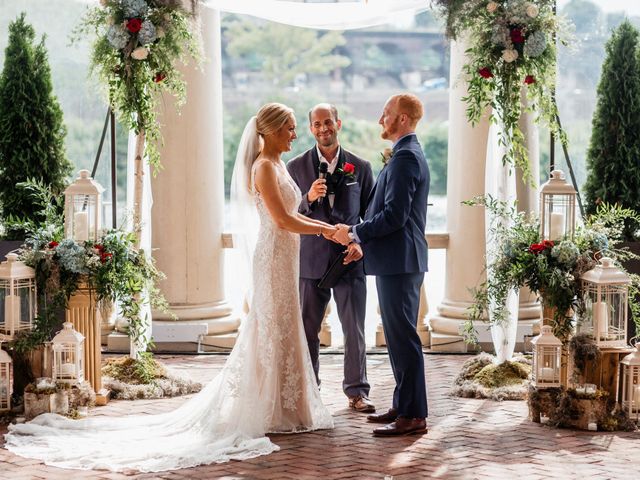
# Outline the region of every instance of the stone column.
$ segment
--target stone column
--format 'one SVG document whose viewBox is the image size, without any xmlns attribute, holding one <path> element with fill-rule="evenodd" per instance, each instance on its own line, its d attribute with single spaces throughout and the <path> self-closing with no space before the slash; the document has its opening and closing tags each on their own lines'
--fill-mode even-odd
<svg viewBox="0 0 640 480">
<path fill-rule="evenodd" d="M 220 16 L 218 11 L 208 8 L 199 8 L 205 59 L 201 70 L 192 64 L 182 68 L 187 87 L 187 102 L 180 108 L 176 108 L 173 99 L 166 98 L 160 118 L 164 145 L 161 149 L 161 161 L 164 168 L 153 180 L 152 243 L 157 264 L 167 277 L 160 286 L 178 320 L 174 322 L 168 314 L 154 311 L 153 332 L 155 342 L 196 342 L 202 333 L 205 345 L 232 346 L 239 323 L 239 319 L 231 315 L 232 309 L 225 299 L 224 286 L 224 257 L 222 237 L 224 222 L 224 183 Z"/>
<path fill-rule="evenodd" d="M 432 349 L 438 351 L 465 351 L 466 347 L 460 335 L 461 328 L 467 317 L 467 310 L 472 304 L 473 299 L 469 289 L 484 281 L 483 269 L 485 252 L 485 208 L 464 206 L 461 202 L 483 194 L 485 189 L 485 168 L 487 144 L 489 126 L 488 117 L 484 117 L 474 128 L 466 119 L 466 103 L 461 100 L 467 93 L 467 85 L 462 76 L 462 70 L 465 60 L 464 50 L 468 47 L 464 42 L 451 42 L 451 54 L 449 120 L 447 190 L 447 231 L 449 235 L 446 264 L 445 285 L 445 295 L 435 314 L 430 318 Z"/>
</svg>

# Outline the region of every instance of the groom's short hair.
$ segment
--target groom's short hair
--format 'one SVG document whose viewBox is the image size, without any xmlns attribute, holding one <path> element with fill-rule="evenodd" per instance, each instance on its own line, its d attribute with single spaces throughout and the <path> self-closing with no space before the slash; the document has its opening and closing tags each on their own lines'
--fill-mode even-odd
<svg viewBox="0 0 640 480">
<path fill-rule="evenodd" d="M 405 93 L 396 95 L 398 111 L 400 113 L 405 113 L 412 121 L 414 125 L 418 123 L 424 114 L 424 108 L 422 102 L 416 95 L 409 93 Z"/>
<path fill-rule="evenodd" d="M 312 122 L 312 115 L 315 110 L 321 108 L 330 110 L 331 113 L 335 121 L 337 122 L 339 118 L 338 113 L 338 111 L 335 105 L 328 103 L 320 103 L 311 108 L 308 113 L 309 122 L 310 126 Z"/>
</svg>

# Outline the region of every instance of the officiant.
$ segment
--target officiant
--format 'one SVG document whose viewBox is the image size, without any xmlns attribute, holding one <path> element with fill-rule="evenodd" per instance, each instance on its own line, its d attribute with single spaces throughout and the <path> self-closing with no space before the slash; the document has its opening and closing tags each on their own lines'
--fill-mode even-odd
<svg viewBox="0 0 640 480">
<path fill-rule="evenodd" d="M 349 400 L 349 407 L 357 411 L 366 413 L 375 412 L 375 407 L 368 397 L 370 388 L 366 372 L 365 315 L 366 311 L 366 280 L 361 259 L 339 276 L 334 274 L 323 277 L 333 262 L 343 263 L 338 259 L 345 250 L 343 246 L 312 235 L 302 235 L 301 240 L 300 263 L 300 294 L 303 323 L 314 370 L 319 385 L 319 334 L 324 315 L 332 294 L 335 301 L 344 336 L 344 369 L 343 390 Z M 316 140 L 315 146 L 288 162 L 287 169 L 302 192 L 302 200 L 298 211 L 303 215 L 332 224 L 358 224 L 364 216 L 368 198 L 374 183 L 372 169 L 370 164 L 342 147 L 337 138 L 343 124 L 334 105 L 324 103 L 314 106 L 309 112 L 309 128 Z"/>
</svg>

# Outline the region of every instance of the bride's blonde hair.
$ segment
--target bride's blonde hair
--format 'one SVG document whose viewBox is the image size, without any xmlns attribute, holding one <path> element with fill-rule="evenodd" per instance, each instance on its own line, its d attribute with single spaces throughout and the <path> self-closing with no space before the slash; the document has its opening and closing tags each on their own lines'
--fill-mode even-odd
<svg viewBox="0 0 640 480">
<path fill-rule="evenodd" d="M 294 115 L 294 111 L 289 107 L 283 104 L 274 102 L 263 105 L 257 113 L 256 116 L 256 129 L 258 134 L 263 137 L 277 131 Z"/>
</svg>

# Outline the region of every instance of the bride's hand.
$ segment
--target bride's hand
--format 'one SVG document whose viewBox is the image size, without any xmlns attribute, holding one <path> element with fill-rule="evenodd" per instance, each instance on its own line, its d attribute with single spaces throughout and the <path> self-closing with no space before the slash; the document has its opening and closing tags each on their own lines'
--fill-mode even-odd
<svg viewBox="0 0 640 480">
<path fill-rule="evenodd" d="M 325 239 L 338 243 L 334 238 L 335 233 L 337 232 L 337 228 L 334 226 L 325 226 L 321 227 L 322 236 L 323 235 Z"/>
</svg>

